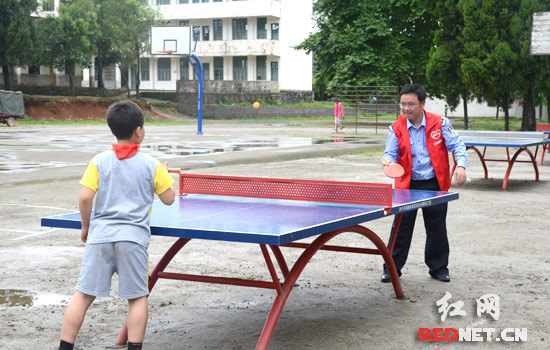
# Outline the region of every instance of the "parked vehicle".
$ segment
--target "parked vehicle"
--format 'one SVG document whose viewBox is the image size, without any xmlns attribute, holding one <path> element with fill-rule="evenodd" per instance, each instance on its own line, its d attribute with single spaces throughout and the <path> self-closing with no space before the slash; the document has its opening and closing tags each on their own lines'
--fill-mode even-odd
<svg viewBox="0 0 550 350">
<path fill-rule="evenodd" d="M 15 120 L 18 118 L 22 118 L 25 114 L 25 110 L 22 92 L 16 92 L 12 91 L 0 90 L 0 122 L 6 124 L 10 127 L 15 125 Z"/>
</svg>

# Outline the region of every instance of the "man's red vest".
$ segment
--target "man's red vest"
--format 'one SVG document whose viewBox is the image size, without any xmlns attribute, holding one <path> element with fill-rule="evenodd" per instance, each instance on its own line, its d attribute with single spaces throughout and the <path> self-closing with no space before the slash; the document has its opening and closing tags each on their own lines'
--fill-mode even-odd
<svg viewBox="0 0 550 350">
<path fill-rule="evenodd" d="M 450 188 L 451 182 L 448 151 L 443 138 L 441 116 L 424 110 L 426 118 L 426 144 L 435 173 L 441 190 L 446 191 Z M 398 139 L 399 149 L 399 158 L 397 161 L 405 170 L 405 174 L 401 177 L 395 179 L 395 189 L 408 189 L 410 185 L 412 169 L 412 162 L 410 138 L 407 126 L 407 119 L 404 115 L 400 115 L 397 121 L 391 125 Z"/>
</svg>

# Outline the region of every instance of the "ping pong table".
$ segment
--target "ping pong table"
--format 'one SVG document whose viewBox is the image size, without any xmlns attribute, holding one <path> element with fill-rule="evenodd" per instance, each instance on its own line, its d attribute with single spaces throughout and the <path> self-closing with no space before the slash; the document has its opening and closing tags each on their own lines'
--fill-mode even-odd
<svg viewBox="0 0 550 350">
<path fill-rule="evenodd" d="M 279 179 L 183 174 L 179 177 L 180 196 L 168 207 L 157 200 L 153 204 L 150 221 L 151 235 L 176 237 L 176 241 L 166 252 L 157 264 L 149 278 L 150 293 L 158 279 L 170 279 L 272 289 L 276 290 L 277 295 L 259 338 L 256 348 L 263 349 L 267 347 L 284 306 L 296 281 L 312 257 L 320 250 L 354 253 L 381 255 L 390 273 L 394 292 L 397 298 L 404 297 L 397 272 L 391 256 L 399 223 L 404 212 L 448 202 L 459 198 L 457 193 L 438 191 L 392 190 L 391 184 Z M 265 281 L 248 279 L 178 273 L 165 271 L 169 263 L 188 242 L 194 239 L 259 244 L 267 268 Z M 377 234 L 360 224 L 390 215 L 397 215 L 392 239 L 387 246 Z M 42 226 L 77 229 L 81 227 L 79 212 L 41 218 Z M 356 233 L 372 242 L 375 248 L 352 247 L 327 244 L 330 240 L 345 232 Z M 304 249 L 291 267 L 287 263 L 281 247 Z M 115 343 L 124 344 L 127 339 L 127 330 L 124 325 Z M 272 255 L 275 259 L 281 275 L 277 272 Z M 312 242 L 299 241 L 306 238 L 313 238 Z"/>
<path fill-rule="evenodd" d="M 539 146 L 543 146 L 543 152 L 548 144 L 550 144 L 549 133 L 542 131 L 527 132 L 493 131 L 480 131 L 465 130 L 458 131 L 466 146 L 467 150 L 473 150 L 478 156 L 484 170 L 484 178 L 488 178 L 488 171 L 486 162 L 507 162 L 508 165 L 503 182 L 502 188 L 506 190 L 511 170 L 515 163 L 532 163 L 535 174 L 535 180 L 539 181 L 539 173 L 536 159 L 539 148 Z M 506 158 L 489 158 L 486 153 L 488 147 L 506 148 Z M 519 155 L 524 152 L 529 156 L 529 160 L 518 159 Z M 510 148 L 517 149 L 511 158 L 510 156 Z M 529 148 L 529 147 L 536 147 L 534 155 Z M 452 170 L 453 173 L 456 167 L 456 160 Z M 484 147 L 482 153 L 477 147 Z"/>
</svg>

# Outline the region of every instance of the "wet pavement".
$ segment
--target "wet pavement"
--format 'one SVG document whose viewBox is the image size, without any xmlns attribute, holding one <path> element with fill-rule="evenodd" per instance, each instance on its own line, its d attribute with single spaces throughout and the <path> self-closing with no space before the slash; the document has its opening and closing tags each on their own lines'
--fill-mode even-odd
<svg viewBox="0 0 550 350">
<path fill-rule="evenodd" d="M 142 146 L 143 151 L 164 162 L 169 162 L 169 166 L 186 170 L 224 165 L 266 162 L 328 156 L 370 151 L 374 149 L 381 150 L 383 146 L 384 136 L 372 134 L 368 131 L 361 133 L 337 134 L 329 127 L 296 127 L 291 125 L 279 124 L 277 126 L 239 123 L 221 123 L 208 126 L 203 135 L 196 135 L 195 127 L 191 125 L 159 126 L 146 126 L 146 138 Z M 0 186 L 20 184 L 51 179 L 79 178 L 90 159 L 96 154 L 109 148 L 116 141 L 106 126 L 35 126 L 27 127 L 0 128 Z"/>
</svg>

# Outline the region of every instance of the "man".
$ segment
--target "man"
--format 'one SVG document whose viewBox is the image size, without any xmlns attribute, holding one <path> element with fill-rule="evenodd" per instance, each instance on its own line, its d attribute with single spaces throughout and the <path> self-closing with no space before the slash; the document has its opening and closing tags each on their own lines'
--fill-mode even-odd
<svg viewBox="0 0 550 350">
<path fill-rule="evenodd" d="M 453 129 L 448 119 L 424 110 L 426 95 L 426 91 L 422 86 L 409 84 L 404 86 L 400 93 L 400 102 L 402 113 L 397 120 L 390 127 L 383 159 L 384 163 L 398 163 L 404 167 L 405 174 L 395 180 L 395 189 L 401 189 L 447 191 L 451 184 L 451 180 L 448 151 L 453 152 L 457 162 L 457 167 L 455 173 L 455 181 L 458 186 L 462 185 L 466 179 L 466 147 L 460 137 Z M 447 203 L 422 209 L 426 231 L 425 262 L 429 268 L 429 273 L 434 279 L 448 283 L 450 279 L 448 267 L 449 247 L 446 226 Z M 407 259 L 416 218 L 417 209 L 403 214 L 392 255 L 399 277 Z M 390 282 L 390 277 L 385 265 L 381 278 L 381 282 Z"/>
</svg>

